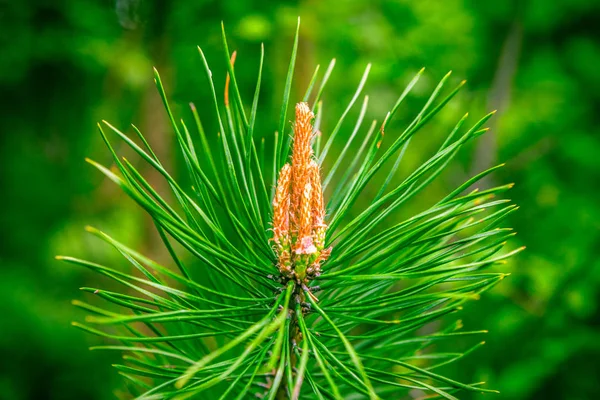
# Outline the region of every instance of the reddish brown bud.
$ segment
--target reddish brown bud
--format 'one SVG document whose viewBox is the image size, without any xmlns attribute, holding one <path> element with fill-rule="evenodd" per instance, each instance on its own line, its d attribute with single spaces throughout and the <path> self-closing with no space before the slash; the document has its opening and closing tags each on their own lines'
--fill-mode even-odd
<svg viewBox="0 0 600 400">
<path fill-rule="evenodd" d="M 288 235 L 289 229 L 290 188 L 291 178 L 291 168 L 289 164 L 286 164 L 281 170 L 277 185 L 275 196 L 273 203 L 273 224 L 274 240 L 277 241 L 282 237 Z"/>
<path fill-rule="evenodd" d="M 328 258 L 331 248 L 324 249 L 326 228 L 325 220 L 325 212 L 319 167 L 313 157 L 313 151 L 311 145 L 313 134 L 312 120 L 314 116 L 307 103 L 298 103 L 296 107 L 296 118 L 294 126 L 294 138 L 291 164 L 285 164 L 280 172 L 273 204 L 273 238 L 275 242 L 279 261 L 278 266 L 283 276 L 294 277 L 300 281 L 314 278 L 320 275 L 320 265 Z"/>
</svg>

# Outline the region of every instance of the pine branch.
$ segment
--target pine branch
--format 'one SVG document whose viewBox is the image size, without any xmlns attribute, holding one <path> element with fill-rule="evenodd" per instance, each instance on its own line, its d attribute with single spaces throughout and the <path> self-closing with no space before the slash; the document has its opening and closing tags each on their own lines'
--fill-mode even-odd
<svg viewBox="0 0 600 400">
<path fill-rule="evenodd" d="M 496 392 L 477 383 L 461 383 L 437 371 L 470 355 L 484 343 L 479 341 L 465 350 L 442 351 L 437 345 L 486 333 L 482 331 L 464 331 L 459 321 L 430 330 L 434 321 L 449 321 L 469 301 L 476 299 L 507 276 L 489 268 L 500 265 L 523 249 L 504 250 L 508 240 L 515 234 L 502 223 L 517 207 L 501 197 L 513 184 L 465 192 L 503 165 L 484 170 L 419 213 L 399 222 L 395 212 L 437 179 L 463 147 L 486 132 L 485 124 L 494 113 L 487 114 L 469 125 L 466 113 L 427 160 L 399 182 L 395 179 L 413 137 L 434 119 L 465 83 L 446 92 L 451 73 L 444 76 L 413 119 L 398 135 L 391 130 L 391 122 L 425 71 L 421 69 L 407 85 L 381 123 L 365 123 L 370 97 L 363 94 L 371 65 L 367 67 L 347 105 L 323 140 L 324 95 L 336 61 L 332 60 L 322 77 L 317 65 L 301 101 L 294 101 L 292 86 L 298 50 L 298 25 L 291 53 L 279 118 L 273 121 L 274 135 L 260 140 L 255 136 L 258 111 L 264 56 L 261 45 L 256 87 L 251 102 L 243 100 L 236 76 L 236 52 L 230 53 L 224 27 L 222 34 L 227 73 L 223 102 L 217 95 L 208 61 L 199 47 L 219 132 L 205 132 L 196 107 L 190 104 L 193 121 L 189 126 L 172 112 L 158 70 L 154 78 L 177 142 L 189 183 L 184 184 L 166 170 L 141 132 L 133 126 L 135 139 L 105 121 L 98 128 L 115 164 L 109 167 L 87 160 L 149 214 L 170 257 L 169 265 L 161 265 L 94 227 L 86 230 L 115 249 L 133 270 L 69 257 L 57 258 L 92 270 L 114 281 L 121 289 L 81 288 L 98 299 L 91 304 L 76 299 L 73 304 L 91 314 L 82 322 L 73 322 L 74 326 L 115 343 L 92 348 L 125 352 L 124 363 L 115 366 L 138 399 L 237 398 L 293 399 L 398 398 L 413 389 L 451 400 L 464 391 Z M 174 201 L 159 193 L 131 162 L 119 156 L 110 141 L 116 136 L 164 178 Z M 347 116 L 359 106 L 358 116 L 346 135 Z M 296 114 L 290 135 L 287 121 L 291 101 Z"/>
</svg>

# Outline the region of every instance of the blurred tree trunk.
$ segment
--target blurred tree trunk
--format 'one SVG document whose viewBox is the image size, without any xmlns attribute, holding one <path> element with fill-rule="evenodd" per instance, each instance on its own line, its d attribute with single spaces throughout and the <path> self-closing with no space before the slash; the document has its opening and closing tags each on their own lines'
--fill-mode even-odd
<svg viewBox="0 0 600 400">
<path fill-rule="evenodd" d="M 518 63 L 523 37 L 523 30 L 520 21 L 516 19 L 508 33 L 506 38 L 499 58 L 498 65 L 488 97 L 487 104 L 487 110 L 497 110 L 495 117 L 490 120 L 488 124 L 490 131 L 481 137 L 477 144 L 471 175 L 474 175 L 497 164 L 498 152 L 498 122 L 510 104 L 513 80 L 517 70 Z M 493 177 L 489 174 L 477 185 L 482 189 L 488 188 L 494 186 Z"/>
</svg>

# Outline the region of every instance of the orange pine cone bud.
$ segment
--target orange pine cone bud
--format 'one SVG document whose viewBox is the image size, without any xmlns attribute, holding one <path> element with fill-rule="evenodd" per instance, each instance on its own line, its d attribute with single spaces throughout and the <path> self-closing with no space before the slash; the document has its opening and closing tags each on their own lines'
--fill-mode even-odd
<svg viewBox="0 0 600 400">
<path fill-rule="evenodd" d="M 301 102 L 296 105 L 294 132 L 294 138 L 292 158 L 292 164 L 295 170 L 302 168 L 306 169 L 311 161 L 312 151 L 311 143 L 313 132 L 312 120 L 315 118 L 307 103 Z M 298 177 L 296 174 L 294 178 Z"/>
<path fill-rule="evenodd" d="M 276 242 L 289 234 L 289 220 L 290 198 L 291 168 L 289 164 L 285 164 L 281 170 L 277 185 L 275 196 L 273 203 L 273 230 L 274 236 L 273 238 Z"/>
<path fill-rule="evenodd" d="M 300 210 L 300 205 L 305 187 L 308 182 L 308 168 L 311 161 L 312 151 L 311 143 L 313 127 L 311 123 L 314 116 L 307 103 L 298 103 L 296 106 L 296 118 L 294 126 L 294 137 L 292 155 L 292 188 L 290 206 L 292 211 L 291 215 L 293 228 L 295 230 L 299 229 L 299 216 L 297 212 Z"/>
<path fill-rule="evenodd" d="M 313 218 L 313 227 L 315 234 L 315 241 L 317 246 L 321 248 L 324 246 L 325 237 L 325 233 L 327 226 L 324 221 L 325 219 L 325 209 L 319 167 L 317 163 L 314 160 L 310 162 L 309 171 L 310 182 L 313 189 L 311 206 L 311 210 Z"/>
<path fill-rule="evenodd" d="M 273 237 L 278 258 L 278 266 L 282 274 L 287 277 L 294 277 L 300 281 L 307 279 L 313 279 L 320 274 L 320 266 L 329 256 L 331 248 L 324 249 L 327 225 L 325 223 L 325 211 L 319 166 L 313 158 L 313 152 L 311 144 L 313 133 L 312 120 L 314 116 L 307 103 L 297 103 L 296 108 L 296 118 L 294 126 L 294 138 L 291 164 L 285 164 L 280 171 L 273 203 Z"/>
<path fill-rule="evenodd" d="M 298 254 L 311 254 L 316 252 L 316 248 L 313 243 L 312 231 L 313 229 L 313 220 L 311 211 L 312 205 L 312 187 L 309 181 L 305 186 L 304 190 L 302 194 L 298 216 L 298 239 L 296 245 L 295 252 Z"/>
</svg>

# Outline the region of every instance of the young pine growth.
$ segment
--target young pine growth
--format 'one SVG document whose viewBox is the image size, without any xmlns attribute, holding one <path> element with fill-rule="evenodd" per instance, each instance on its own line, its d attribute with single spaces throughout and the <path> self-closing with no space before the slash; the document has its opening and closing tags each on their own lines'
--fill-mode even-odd
<svg viewBox="0 0 600 400">
<path fill-rule="evenodd" d="M 290 279 L 295 280 L 298 285 L 306 288 L 305 283 L 319 276 L 321 272 L 321 265 L 328 257 L 332 248 L 324 248 L 327 225 L 325 223 L 325 211 L 319 166 L 313 156 L 311 141 L 313 137 L 313 127 L 311 123 L 314 115 L 306 102 L 296 104 L 296 119 L 294 127 L 294 138 L 291 164 L 286 164 L 280 169 L 273 205 L 273 238 L 278 258 L 278 267 L 284 282 Z"/>
<path fill-rule="evenodd" d="M 424 71 L 418 71 L 380 124 L 373 120 L 365 129 L 362 124 L 368 107 L 368 96 L 364 96 L 356 121 L 340 147 L 332 146 L 363 90 L 371 66 L 367 68 L 347 108 L 332 127 L 321 127 L 324 89 L 336 63 L 332 61 L 321 79 L 318 65 L 304 96 L 296 101 L 293 133 L 287 120 L 298 41 L 296 34 L 278 123 L 262 141 L 255 134 L 264 55 L 262 49 L 255 94 L 249 107 L 242 99 L 223 30 L 224 59 L 228 73 L 224 103 L 219 102 L 207 60 L 200 50 L 219 132 L 205 132 L 196 108 L 191 104 L 192 128 L 174 118 L 157 71 L 154 75 L 188 174 L 186 184 L 170 175 L 139 130 L 133 126 L 136 141 L 105 121 L 99 129 L 113 159 L 114 169 L 87 160 L 121 188 L 152 218 L 170 261 L 165 267 L 95 228 L 87 230 L 113 247 L 130 267 L 110 266 L 71 257 L 58 258 L 93 270 L 114 281 L 116 287 L 82 287 L 94 304 L 77 300 L 73 303 L 90 313 L 85 323 L 73 322 L 75 326 L 105 338 L 105 344 L 93 348 L 124 352 L 123 363 L 115 366 L 127 382 L 128 398 L 149 399 L 363 399 L 419 397 L 430 396 L 453 399 L 465 392 L 495 392 L 479 382 L 463 383 L 446 376 L 443 367 L 462 359 L 482 345 L 481 341 L 465 348 L 458 344 L 484 331 L 466 331 L 452 315 L 506 276 L 491 269 L 522 249 L 504 251 L 505 244 L 514 233 L 500 224 L 517 207 L 497 197 L 513 185 L 468 191 L 476 182 L 501 166 L 482 172 L 410 218 L 400 219 L 395 212 L 431 183 L 465 144 L 484 133 L 488 114 L 466 129 L 467 114 L 459 120 L 440 145 L 415 171 L 402 170 L 402 159 L 412 139 L 456 95 L 462 84 L 442 96 L 450 74 L 443 78 L 405 129 L 390 128 L 390 124 Z M 119 157 L 106 134 L 107 127 L 165 179 L 173 201 L 167 201 L 128 160 Z M 322 175 L 321 166 L 326 158 L 330 166 Z M 323 144 L 319 131 L 328 133 Z"/>
</svg>

